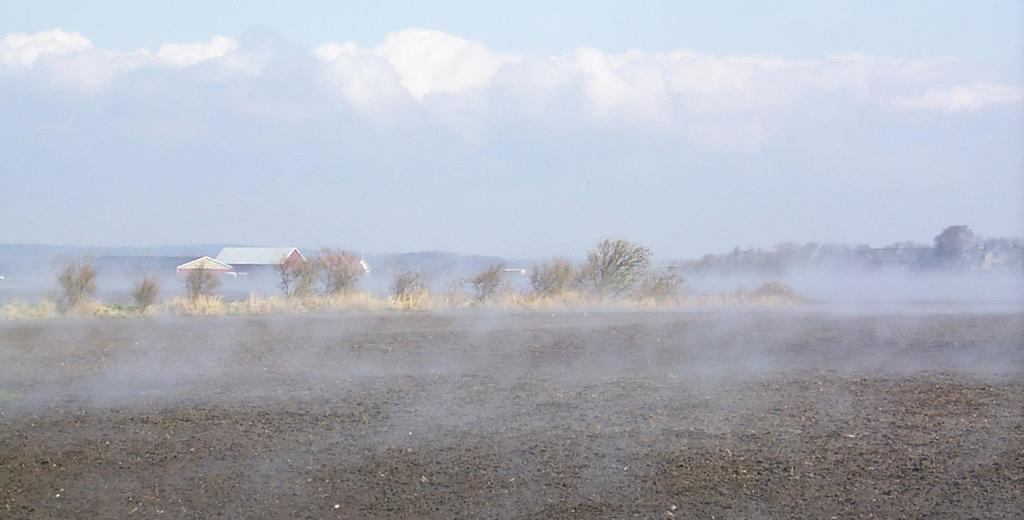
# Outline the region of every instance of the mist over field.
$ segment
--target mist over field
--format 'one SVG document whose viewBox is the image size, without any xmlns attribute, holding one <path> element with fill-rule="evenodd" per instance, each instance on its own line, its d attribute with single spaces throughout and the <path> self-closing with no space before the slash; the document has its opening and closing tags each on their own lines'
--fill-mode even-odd
<svg viewBox="0 0 1024 520">
<path fill-rule="evenodd" d="M 6 447 L 2 501 L 15 512 L 171 513 L 191 518 L 214 511 L 268 517 L 297 510 L 316 516 L 460 515 L 561 517 L 588 510 L 598 516 L 657 516 L 683 509 L 719 515 L 735 509 L 768 516 L 799 514 L 812 504 L 824 512 L 967 511 L 1013 515 L 1022 497 L 1011 476 L 1019 471 L 1024 322 L 1019 313 L 838 314 L 819 311 L 715 312 L 517 312 L 485 311 L 452 314 L 243 317 L 0 323 L 0 358 L 8 368 L 0 377 L 0 439 Z M 939 497 L 928 500 L 900 486 L 923 481 Z M 153 487 L 145 492 L 117 477 L 125 472 Z"/>
</svg>

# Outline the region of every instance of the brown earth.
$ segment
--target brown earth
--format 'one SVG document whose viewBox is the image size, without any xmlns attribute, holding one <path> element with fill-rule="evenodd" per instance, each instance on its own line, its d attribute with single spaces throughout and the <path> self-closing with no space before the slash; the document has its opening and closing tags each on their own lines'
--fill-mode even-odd
<svg viewBox="0 0 1024 520">
<path fill-rule="evenodd" d="M 97 320 L 0 323 L 0 518 L 537 518 L 1015 518 L 1024 514 L 1024 314 L 847 315 L 809 312 L 725 313 L 550 313 L 423 315 L 370 315 L 144 320 Z"/>
</svg>

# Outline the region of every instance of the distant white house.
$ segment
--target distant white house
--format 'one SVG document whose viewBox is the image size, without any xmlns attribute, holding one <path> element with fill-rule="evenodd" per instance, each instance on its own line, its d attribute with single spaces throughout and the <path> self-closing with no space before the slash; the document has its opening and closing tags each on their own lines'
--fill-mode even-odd
<svg viewBox="0 0 1024 520">
<path fill-rule="evenodd" d="M 997 269 L 1007 265 L 1008 261 L 1008 254 L 997 252 L 983 252 L 980 269 L 985 271 Z"/>
<path fill-rule="evenodd" d="M 226 263 L 208 256 L 204 256 L 177 266 L 176 270 L 179 275 L 184 275 L 193 270 L 202 269 L 212 271 L 219 273 L 227 273 L 232 272 L 232 266 Z"/>
</svg>

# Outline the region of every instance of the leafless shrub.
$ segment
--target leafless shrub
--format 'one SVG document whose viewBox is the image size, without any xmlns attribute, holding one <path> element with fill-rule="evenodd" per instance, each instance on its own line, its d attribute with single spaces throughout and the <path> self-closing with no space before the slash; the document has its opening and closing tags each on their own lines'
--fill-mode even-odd
<svg viewBox="0 0 1024 520">
<path fill-rule="evenodd" d="M 290 297 L 294 294 L 294 289 L 297 278 L 297 273 L 289 262 L 281 262 L 274 266 L 274 271 L 278 278 L 278 286 L 286 297 Z"/>
<path fill-rule="evenodd" d="M 184 277 L 184 281 L 188 300 L 193 303 L 205 299 L 212 297 L 214 293 L 221 283 L 218 275 L 215 271 L 200 267 L 196 269 L 190 269 Z"/>
<path fill-rule="evenodd" d="M 651 301 L 657 303 L 663 303 L 669 301 L 672 297 L 676 295 L 684 280 L 680 275 L 670 271 L 650 273 L 642 279 L 636 289 L 634 294 L 637 299 Z"/>
<path fill-rule="evenodd" d="M 316 262 L 316 269 L 319 273 L 324 294 L 337 294 L 350 292 L 364 273 L 364 268 L 358 256 L 348 252 L 325 249 L 321 253 Z"/>
<path fill-rule="evenodd" d="M 503 264 L 494 264 L 489 267 L 475 276 L 470 280 L 470 285 L 473 290 L 475 298 L 477 302 L 485 302 L 493 298 L 501 289 L 503 285 Z"/>
<path fill-rule="evenodd" d="M 275 271 L 279 277 L 279 281 L 278 285 L 286 297 L 303 297 L 311 295 L 314 292 L 317 276 L 318 265 L 310 262 L 300 261 L 302 262 L 282 262 L 275 266 Z"/>
<path fill-rule="evenodd" d="M 575 268 L 566 258 L 555 258 L 549 262 L 545 262 L 537 265 L 530 272 L 530 282 L 533 294 L 539 296 L 552 296 L 564 293 L 571 289 L 576 280 L 577 273 Z"/>
<path fill-rule="evenodd" d="M 753 293 L 760 297 L 783 299 L 781 300 L 797 301 L 803 299 L 790 286 L 778 281 L 770 281 L 763 284 Z"/>
<path fill-rule="evenodd" d="M 426 286 L 425 281 L 420 273 L 402 270 L 395 274 L 392 287 L 392 294 L 395 299 L 400 301 L 409 299 L 413 297 L 426 292 Z"/>
<path fill-rule="evenodd" d="M 63 293 L 65 301 L 69 307 L 74 307 L 82 303 L 93 296 L 97 290 L 96 281 L 96 271 L 88 260 L 78 263 L 71 263 L 66 265 L 58 276 L 58 282 Z"/>
<path fill-rule="evenodd" d="M 647 248 L 620 239 L 618 240 L 604 240 L 588 253 L 587 260 L 582 269 L 580 275 L 581 282 L 585 288 L 601 296 L 620 295 L 632 289 L 648 271 L 651 253 Z"/>
<path fill-rule="evenodd" d="M 144 312 L 155 303 L 159 290 L 159 285 L 155 277 L 148 276 L 135 283 L 132 292 L 133 299 L 136 307 L 140 312 Z"/>
<path fill-rule="evenodd" d="M 439 304 L 448 308 L 455 308 L 468 306 L 471 302 L 471 296 L 465 290 L 468 281 L 459 277 L 451 277 L 441 281 L 439 285 L 440 294 L 439 295 Z"/>
<path fill-rule="evenodd" d="M 296 266 L 297 274 L 292 292 L 293 296 L 305 297 L 315 294 L 316 283 L 319 273 L 319 268 L 318 264 L 310 262 L 304 262 Z"/>
</svg>

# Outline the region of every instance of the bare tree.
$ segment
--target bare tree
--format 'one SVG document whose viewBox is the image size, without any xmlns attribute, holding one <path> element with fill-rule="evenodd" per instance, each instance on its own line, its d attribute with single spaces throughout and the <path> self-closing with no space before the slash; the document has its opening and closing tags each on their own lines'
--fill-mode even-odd
<svg viewBox="0 0 1024 520">
<path fill-rule="evenodd" d="M 96 272 L 89 261 L 85 260 L 80 263 L 70 263 L 65 266 L 58 276 L 58 282 L 64 295 L 64 297 L 69 307 L 73 307 L 83 302 L 94 295 L 97 289 L 96 280 Z"/>
<path fill-rule="evenodd" d="M 184 281 L 186 288 L 187 297 L 190 301 L 194 301 L 202 297 L 212 296 L 216 290 L 220 285 L 220 280 L 218 274 L 214 271 L 201 267 L 194 269 L 190 269 L 185 276 Z"/>
<path fill-rule="evenodd" d="M 569 290 L 575 282 L 577 271 L 568 260 L 563 258 L 556 258 L 548 262 L 538 264 L 531 271 L 530 282 L 533 293 L 542 296 L 550 296 L 560 294 Z"/>
<path fill-rule="evenodd" d="M 358 256 L 348 252 L 324 249 L 317 260 L 317 265 L 324 293 L 329 294 L 337 294 L 351 291 L 365 272 L 363 265 Z"/>
<path fill-rule="evenodd" d="M 313 293 L 317 276 L 317 265 L 311 262 L 302 261 L 298 262 L 289 262 L 283 261 L 275 266 L 275 271 L 279 278 L 279 287 L 286 297 L 298 297 L 307 296 Z"/>
<path fill-rule="evenodd" d="M 442 280 L 440 283 L 440 290 L 444 302 L 449 305 L 457 305 L 465 301 L 468 296 L 463 292 L 468 281 L 463 278 L 453 276 Z"/>
<path fill-rule="evenodd" d="M 315 291 L 316 282 L 319 274 L 319 267 L 317 263 L 313 262 L 302 262 L 301 264 L 297 264 L 295 268 L 297 272 L 293 289 L 293 295 L 299 297 L 312 295 Z"/>
<path fill-rule="evenodd" d="M 664 272 L 650 273 L 641 280 L 635 292 L 636 298 L 651 300 L 655 302 L 662 303 L 667 301 L 672 297 L 676 295 L 684 280 L 680 275 L 670 271 L 664 271 Z"/>
<path fill-rule="evenodd" d="M 503 272 L 504 264 L 493 264 L 470 279 L 470 284 L 473 289 L 475 298 L 479 302 L 485 302 L 491 299 L 501 290 L 503 283 Z"/>
<path fill-rule="evenodd" d="M 588 253 L 587 261 L 581 271 L 581 280 L 585 287 L 602 296 L 611 295 L 620 295 L 630 290 L 646 274 L 649 267 L 651 252 L 646 248 L 620 239 L 618 240 L 604 240 Z"/>
<path fill-rule="evenodd" d="M 146 311 L 156 300 L 159 290 L 159 285 L 155 277 L 151 276 L 147 276 L 135 283 L 132 293 L 136 308 L 141 312 Z"/>
<path fill-rule="evenodd" d="M 293 295 L 297 274 L 290 263 L 286 262 L 280 262 L 274 266 L 274 271 L 278 277 L 278 286 L 286 297 L 290 297 Z"/>
<path fill-rule="evenodd" d="M 402 270 L 395 274 L 392 287 L 392 294 L 396 300 L 404 301 L 409 299 L 416 295 L 426 291 L 426 285 L 421 273 Z"/>
</svg>

